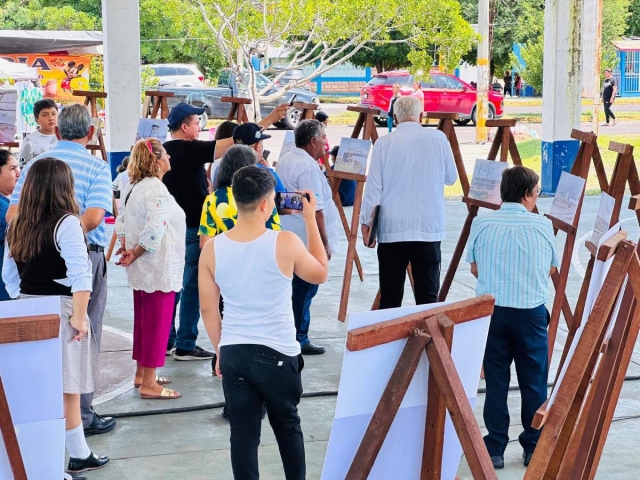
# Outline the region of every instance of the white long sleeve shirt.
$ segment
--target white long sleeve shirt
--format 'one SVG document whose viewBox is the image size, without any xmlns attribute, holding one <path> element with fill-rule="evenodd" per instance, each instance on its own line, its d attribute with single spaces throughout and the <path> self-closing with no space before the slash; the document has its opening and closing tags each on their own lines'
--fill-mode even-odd
<svg viewBox="0 0 640 480">
<path fill-rule="evenodd" d="M 418 122 L 402 122 L 393 133 L 381 137 L 374 145 L 371 162 L 367 178 L 361 212 L 360 223 L 370 225 L 372 210 L 380 204 L 378 243 L 413 241 L 436 242 L 446 239 L 444 196 L 444 185 L 453 185 L 457 179 L 457 173 L 451 147 L 445 135 L 440 131 L 422 127 Z"/>
</svg>

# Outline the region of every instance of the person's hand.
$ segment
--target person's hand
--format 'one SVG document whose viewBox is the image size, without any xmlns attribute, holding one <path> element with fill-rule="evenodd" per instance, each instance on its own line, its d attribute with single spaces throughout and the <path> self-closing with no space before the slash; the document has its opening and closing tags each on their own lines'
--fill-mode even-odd
<svg viewBox="0 0 640 480">
<path fill-rule="evenodd" d="M 80 341 L 83 336 L 87 335 L 88 331 L 88 325 L 85 317 L 81 317 L 74 312 L 70 319 L 71 326 L 79 333 L 74 336 L 72 340 Z"/>
<path fill-rule="evenodd" d="M 218 353 L 217 355 L 215 369 L 215 373 L 217 377 L 222 378 L 222 375 L 220 367 L 220 354 Z"/>
<path fill-rule="evenodd" d="M 327 257 L 327 260 L 331 260 L 331 253 L 330 249 L 328 245 L 326 245 L 325 248 L 326 253 Z"/>
<path fill-rule="evenodd" d="M 267 119 L 273 124 L 278 122 L 282 120 L 286 115 L 289 108 L 291 106 L 287 103 L 276 106 L 268 116 Z"/>
<path fill-rule="evenodd" d="M 115 255 L 118 256 L 122 254 L 126 251 L 126 249 L 124 245 L 121 245 L 119 249 L 115 252 Z"/>
<path fill-rule="evenodd" d="M 315 216 L 317 204 L 317 200 L 314 193 L 310 190 L 304 190 L 300 191 L 296 191 L 295 193 L 303 194 L 302 202 L 303 206 L 302 214 L 305 220 L 309 220 L 313 218 L 315 222 Z"/>
<path fill-rule="evenodd" d="M 129 249 L 122 253 L 120 259 L 116 264 L 116 265 L 123 266 L 129 266 L 137 258 L 134 252 L 134 249 Z"/>
<path fill-rule="evenodd" d="M 372 245 L 369 245 L 370 229 L 369 225 L 363 224 L 361 227 L 362 234 L 363 240 L 364 245 L 369 248 L 373 248 L 377 245 L 375 240 Z"/>
<path fill-rule="evenodd" d="M 265 157 L 260 157 L 259 162 L 257 162 L 265 167 L 270 167 L 270 166 L 269 162 L 265 159 L 263 158 Z"/>
</svg>

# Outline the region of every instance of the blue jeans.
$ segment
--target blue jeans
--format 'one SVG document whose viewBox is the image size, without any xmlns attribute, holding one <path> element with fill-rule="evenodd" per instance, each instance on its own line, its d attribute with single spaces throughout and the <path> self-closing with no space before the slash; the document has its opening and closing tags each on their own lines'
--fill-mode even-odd
<svg viewBox="0 0 640 480">
<path fill-rule="evenodd" d="M 391 132 L 393 128 L 394 122 L 393 116 L 390 114 L 388 114 L 387 121 L 388 131 Z"/>
<path fill-rule="evenodd" d="M 296 331 L 296 340 L 300 343 L 301 347 L 306 345 L 311 342 L 308 337 L 308 333 L 310 324 L 310 308 L 312 301 L 318 290 L 319 286 L 306 282 L 294 274 L 292 282 L 292 307 L 294 316 Z"/>
<path fill-rule="evenodd" d="M 490 456 L 503 456 L 509 439 L 508 434 L 510 419 L 507 403 L 511 373 L 510 366 L 514 360 L 521 397 L 521 421 L 523 430 L 518 439 L 525 453 L 533 453 L 541 432 L 531 426 L 535 411 L 547 400 L 548 360 L 547 315 L 545 305 L 530 309 L 519 309 L 496 306 L 491 319 L 483 362 L 486 385 L 486 394 L 483 415 L 488 434 L 483 438 Z"/>
<path fill-rule="evenodd" d="M 183 291 L 176 295 L 175 303 L 176 307 L 180 301 L 179 315 L 180 321 L 176 336 L 175 321 L 175 315 L 177 308 L 174 308 L 174 317 L 169 338 L 169 347 L 175 343 L 176 348 L 183 350 L 192 351 L 195 347 L 198 334 L 198 324 L 200 316 L 199 294 L 198 287 L 198 265 L 200 253 L 198 232 L 198 228 L 186 228 L 186 237 L 185 264 L 183 278 Z"/>
</svg>

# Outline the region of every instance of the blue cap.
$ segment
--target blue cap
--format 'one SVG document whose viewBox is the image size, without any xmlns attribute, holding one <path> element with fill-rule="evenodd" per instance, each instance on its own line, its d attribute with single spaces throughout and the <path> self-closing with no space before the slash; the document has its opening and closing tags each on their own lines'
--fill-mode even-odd
<svg viewBox="0 0 640 480">
<path fill-rule="evenodd" d="M 197 108 L 185 103 L 177 103 L 171 110 L 168 116 L 168 124 L 170 129 L 174 129 L 180 122 L 190 115 L 199 115 L 204 114 L 205 108 Z"/>
</svg>

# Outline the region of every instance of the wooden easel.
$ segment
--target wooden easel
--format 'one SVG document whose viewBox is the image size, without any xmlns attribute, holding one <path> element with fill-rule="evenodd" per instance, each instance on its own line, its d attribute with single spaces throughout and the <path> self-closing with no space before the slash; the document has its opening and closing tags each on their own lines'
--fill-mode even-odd
<svg viewBox="0 0 640 480">
<path fill-rule="evenodd" d="M 459 144 L 455 130 L 453 121 L 459 119 L 459 113 L 447 113 L 427 112 L 426 117 L 428 119 L 439 119 L 437 129 L 443 132 L 447 138 L 450 144 L 454 158 L 459 180 L 460 181 L 464 196 L 468 196 L 469 192 L 469 180 L 466 171 L 461 153 Z"/>
<path fill-rule="evenodd" d="M 597 161 L 594 154 L 594 163 L 598 176 L 601 187 L 607 193 L 614 198 L 615 202 L 609 229 L 618 222 L 627 183 L 634 186 L 632 191 L 640 192 L 640 182 L 633 157 L 633 146 L 615 142 L 611 142 L 608 149 L 618 153 L 610 184 L 607 180 L 601 160 Z M 561 358 L 558 372 L 561 370 L 576 332 L 581 325 L 590 281 L 596 258 L 596 246 L 587 241 L 586 246 L 590 253 L 590 258 L 585 271 L 585 276 L 572 317 L 572 321 L 568 323 L 568 332 L 567 337 Z M 636 211 L 636 214 L 640 216 L 640 203 L 632 196 L 630 200 L 629 208 Z M 593 152 L 600 158 L 600 153 L 596 144 Z M 539 419 L 534 421 L 542 425 Z"/>
<path fill-rule="evenodd" d="M 367 428 L 345 480 L 366 480 L 389 431 L 417 368 L 423 350 L 425 350 L 429 361 L 428 398 L 421 475 L 421 480 L 435 480 L 441 477 L 446 410 L 449 412 L 474 479 L 481 480 L 497 478 L 473 413 L 451 355 L 454 325 L 492 315 L 494 303 L 492 296 L 484 296 L 455 303 L 354 330 L 348 333 L 347 348 L 351 351 L 357 351 L 398 340 L 409 338 Z"/>
<path fill-rule="evenodd" d="M 98 119 L 97 99 L 99 98 L 103 99 L 107 98 L 107 93 L 103 92 L 93 92 L 89 91 L 73 90 L 71 95 L 79 97 L 84 97 L 84 105 L 90 108 L 92 119 Z M 96 145 L 89 144 L 85 147 L 95 155 L 95 151 L 99 151 L 104 161 L 108 162 L 108 158 L 105 145 L 104 140 L 100 126 L 98 124 L 98 144 Z"/>
<path fill-rule="evenodd" d="M 160 110 L 161 119 L 166 119 L 169 113 L 169 109 L 167 99 L 174 96 L 174 92 L 166 91 L 145 91 L 145 98 L 142 109 L 141 116 L 143 118 L 157 118 L 158 113 Z"/>
<path fill-rule="evenodd" d="M 231 103 L 230 111 L 227 117 L 227 121 L 234 121 L 234 116 L 238 124 L 246 123 L 249 121 L 245 109 L 245 105 L 249 105 L 252 103 L 252 99 L 237 97 L 223 96 L 220 100 L 226 103 Z"/>
<path fill-rule="evenodd" d="M 465 194 L 462 201 L 466 203 L 468 208 L 468 213 L 465 222 L 439 293 L 438 298 L 439 303 L 445 301 L 450 289 L 469 237 L 473 220 L 477 215 L 481 207 L 493 210 L 498 210 L 501 205 L 470 198 Z M 510 153 L 514 165 L 522 165 L 521 159 L 513 136 L 510 129 L 516 124 L 516 119 L 507 119 L 505 120 L 487 120 L 487 127 L 498 127 L 488 156 L 488 160 L 496 160 L 500 153 L 500 162 L 507 162 Z"/>
<path fill-rule="evenodd" d="M 360 107 L 351 105 L 348 105 L 346 110 L 359 113 L 352 133 L 351 138 L 359 138 L 362 131 L 362 138 L 366 140 L 371 140 L 373 144 L 378 138 L 378 136 L 374 120 L 374 116 L 378 116 L 380 113 L 380 109 Z"/>
<path fill-rule="evenodd" d="M 576 157 L 569 173 L 585 179 L 585 187 L 580 198 L 572 225 L 548 214 L 544 215 L 552 221 L 555 235 L 562 230 L 567 236 L 565 243 L 560 267 L 552 276 L 555 292 L 548 330 L 548 358 L 550 364 L 553 352 L 561 312 L 570 330 L 575 320 L 566 296 L 566 288 L 571 260 L 575 244 L 577 229 L 580 217 L 586 183 L 592 160 L 600 182 L 600 186 L 603 191 L 607 190 L 606 174 L 601 159 L 597 143 L 597 135 L 573 129 L 571 133 L 572 138 L 581 141 Z"/>
<path fill-rule="evenodd" d="M 598 254 L 605 260 L 613 256 L 613 262 L 570 359 L 564 377 L 558 385 L 554 403 L 549 407 L 543 406 L 545 421 L 539 441 L 524 479 L 529 480 L 567 478 L 586 480 L 594 477 L 625 376 L 640 328 L 640 312 L 637 308 L 637 300 L 640 296 L 640 261 L 637 255 L 637 246 L 623 239 L 622 234 L 617 241 L 601 247 Z M 617 316 L 613 316 L 617 298 L 622 295 L 621 306 Z M 610 321 L 614 323 L 611 337 L 607 340 L 606 335 Z M 623 290 L 624 279 L 628 275 L 628 287 Z"/>
<path fill-rule="evenodd" d="M 59 329 L 60 319 L 58 315 L 40 315 L 27 317 L 5 318 L 0 321 L 0 344 L 28 342 L 53 339 L 59 337 Z M 3 384 L 0 377 L 0 429 L 13 475 L 14 480 L 28 480 L 25 467 Z"/>
<path fill-rule="evenodd" d="M 292 106 L 293 108 L 298 110 L 301 112 L 299 120 L 301 121 L 306 120 L 310 120 L 315 119 L 315 113 L 318 108 L 317 104 L 301 102 L 294 102 Z"/>
</svg>

